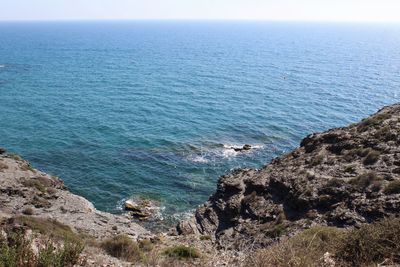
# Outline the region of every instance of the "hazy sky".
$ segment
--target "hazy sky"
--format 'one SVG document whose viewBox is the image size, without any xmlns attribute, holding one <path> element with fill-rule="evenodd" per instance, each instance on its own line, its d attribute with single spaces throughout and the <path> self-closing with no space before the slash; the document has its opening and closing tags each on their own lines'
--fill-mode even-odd
<svg viewBox="0 0 400 267">
<path fill-rule="evenodd" d="M 85 19 L 241 19 L 264 20 L 297 20 L 330 21 L 377 21 L 382 22 L 393 21 L 400 22 L 400 0 L 0 0 L 0 20 L 54 20 Z"/>
</svg>

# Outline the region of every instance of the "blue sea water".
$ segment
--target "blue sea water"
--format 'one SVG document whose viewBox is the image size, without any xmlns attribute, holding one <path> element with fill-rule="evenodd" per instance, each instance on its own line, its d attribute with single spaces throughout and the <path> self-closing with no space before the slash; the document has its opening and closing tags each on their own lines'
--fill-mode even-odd
<svg viewBox="0 0 400 267">
<path fill-rule="evenodd" d="M 170 218 L 190 210 L 206 200 L 215 189 L 218 177 L 228 170 L 245 166 L 260 167 L 274 157 L 296 147 L 305 134 L 355 122 L 385 105 L 400 101 L 400 24 L 331 24 L 303 23 L 160 21 L 127 21 L 120 22 L 0 22 L 0 145 L 28 159 L 35 167 L 61 177 L 72 191 L 89 199 L 100 209 L 113 212 L 119 212 L 122 200 L 134 196 L 144 196 L 159 200 L 162 204 L 164 217 Z M 255 149 L 246 153 L 237 153 L 228 147 L 246 144 L 256 145 Z"/>
</svg>

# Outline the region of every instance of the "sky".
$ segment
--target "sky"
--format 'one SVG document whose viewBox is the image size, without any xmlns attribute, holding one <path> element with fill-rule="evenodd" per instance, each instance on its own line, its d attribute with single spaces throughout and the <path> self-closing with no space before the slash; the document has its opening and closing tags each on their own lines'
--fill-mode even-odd
<svg viewBox="0 0 400 267">
<path fill-rule="evenodd" d="M 0 20 L 114 20 L 137 19 L 182 19 L 205 20 L 242 20 L 295 21 L 330 21 L 353 22 L 400 22 L 400 0 L 0 0 Z"/>
</svg>

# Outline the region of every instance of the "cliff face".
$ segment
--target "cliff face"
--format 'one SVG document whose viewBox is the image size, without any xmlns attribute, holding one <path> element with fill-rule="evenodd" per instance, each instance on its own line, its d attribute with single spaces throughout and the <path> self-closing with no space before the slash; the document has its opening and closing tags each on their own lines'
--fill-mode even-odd
<svg viewBox="0 0 400 267">
<path fill-rule="evenodd" d="M 217 190 L 204 205 L 198 208 L 192 220 L 181 222 L 177 228 L 179 233 L 211 235 L 221 246 L 237 248 L 265 246 L 277 241 L 283 237 L 292 235 L 301 230 L 316 225 L 328 225 L 344 227 L 370 222 L 386 216 L 400 214 L 400 103 L 382 109 L 370 117 L 348 127 L 332 129 L 323 133 L 312 134 L 303 139 L 299 148 L 273 160 L 261 169 L 239 169 L 223 176 L 219 179 Z"/>
</svg>

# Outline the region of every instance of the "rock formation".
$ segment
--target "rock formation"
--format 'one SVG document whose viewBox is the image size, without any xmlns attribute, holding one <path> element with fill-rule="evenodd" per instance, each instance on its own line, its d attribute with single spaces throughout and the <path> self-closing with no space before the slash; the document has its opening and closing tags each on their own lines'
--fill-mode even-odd
<svg viewBox="0 0 400 267">
<path fill-rule="evenodd" d="M 31 216 L 43 218 L 54 219 L 73 228 L 78 231 L 97 238 L 104 238 L 119 233 L 124 233 L 136 239 L 141 235 L 146 235 L 150 233 L 138 224 L 133 223 L 130 218 L 123 216 L 115 215 L 97 210 L 92 203 L 82 197 L 76 195 L 67 190 L 61 180 L 35 169 L 30 166 L 28 162 L 15 155 L 6 153 L 3 148 L 0 152 L 0 218 L 10 218 L 27 213 Z"/>
<path fill-rule="evenodd" d="M 348 127 L 332 129 L 322 133 L 311 134 L 301 141 L 300 147 L 280 157 L 275 158 L 267 165 L 260 169 L 239 169 L 222 176 L 218 182 L 217 190 L 204 205 L 198 208 L 193 219 L 182 222 L 177 226 L 178 233 L 210 235 L 223 247 L 241 248 L 266 246 L 314 225 L 327 225 L 346 227 L 374 221 L 385 216 L 400 215 L 400 103 L 382 109 L 370 117 Z"/>
</svg>

